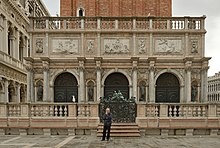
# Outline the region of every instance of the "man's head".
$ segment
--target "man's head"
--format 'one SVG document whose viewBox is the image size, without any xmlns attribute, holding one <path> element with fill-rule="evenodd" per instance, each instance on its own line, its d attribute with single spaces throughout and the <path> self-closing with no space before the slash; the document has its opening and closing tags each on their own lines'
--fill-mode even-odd
<svg viewBox="0 0 220 148">
<path fill-rule="evenodd" d="M 106 113 L 110 113 L 110 108 L 107 107 L 106 109 Z"/>
</svg>

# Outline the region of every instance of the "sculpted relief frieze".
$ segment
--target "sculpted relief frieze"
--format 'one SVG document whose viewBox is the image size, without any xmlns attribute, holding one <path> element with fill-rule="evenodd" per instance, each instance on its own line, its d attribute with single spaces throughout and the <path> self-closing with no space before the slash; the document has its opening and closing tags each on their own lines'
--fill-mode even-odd
<svg viewBox="0 0 220 148">
<path fill-rule="evenodd" d="M 104 39 L 104 53 L 107 54 L 126 54 L 130 52 L 130 40 L 128 39 Z"/>
<path fill-rule="evenodd" d="M 79 45 L 79 40 L 77 39 L 70 39 L 64 38 L 61 38 L 57 39 L 52 39 L 52 51 L 53 53 L 66 54 L 71 54 L 78 53 Z"/>
<path fill-rule="evenodd" d="M 44 46 L 44 42 L 43 38 L 37 38 L 35 41 L 35 47 L 36 53 L 43 53 Z"/>
<path fill-rule="evenodd" d="M 146 39 L 139 39 L 138 42 L 138 49 L 140 54 L 146 53 L 147 52 Z"/>
<path fill-rule="evenodd" d="M 182 40 L 180 39 L 156 39 L 155 42 L 155 52 L 158 53 L 178 53 L 182 52 Z"/>
</svg>

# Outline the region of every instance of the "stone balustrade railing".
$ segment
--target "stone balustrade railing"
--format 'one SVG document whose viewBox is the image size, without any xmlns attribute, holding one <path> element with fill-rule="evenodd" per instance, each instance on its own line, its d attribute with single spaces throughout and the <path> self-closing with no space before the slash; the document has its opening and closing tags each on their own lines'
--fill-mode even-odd
<svg viewBox="0 0 220 148">
<path fill-rule="evenodd" d="M 13 103 L 9 103 L 5 104 L 0 104 L 0 117 L 56 117 L 98 117 L 99 113 L 99 103 L 80 103 L 76 104 L 60 103 L 46 103 L 42 104 L 36 103 L 19 104 Z M 197 103 L 187 104 L 150 104 L 146 104 L 137 103 L 137 117 L 157 117 L 164 118 L 162 117 L 177 118 L 185 118 L 208 117 L 220 117 L 220 103 L 212 104 L 201 104 Z"/>
<path fill-rule="evenodd" d="M 88 103 L 82 104 L 76 104 L 70 103 L 72 104 L 64 103 L 38 103 L 23 103 L 19 104 L 13 103 L 9 103 L 5 104 L 0 104 L 0 117 L 59 117 L 86 117 L 98 117 L 98 104 L 96 103 L 91 103 L 93 104 Z"/>
<path fill-rule="evenodd" d="M 137 116 L 140 117 L 153 117 L 164 118 L 162 117 L 169 118 L 189 118 L 208 117 L 220 117 L 220 104 L 201 104 L 197 103 L 187 104 L 183 104 L 179 103 L 181 104 L 137 104 Z"/>
<path fill-rule="evenodd" d="M 15 67 L 20 69 L 25 70 L 25 66 L 23 62 L 20 61 L 5 53 L 1 51 L 0 52 L 0 60 Z"/>
<path fill-rule="evenodd" d="M 30 29 L 33 30 L 45 29 L 50 30 L 62 30 L 66 29 L 71 30 L 106 30 L 204 30 L 205 16 L 201 17 L 122 17 L 68 17 L 33 17 L 31 18 L 31 22 L 32 24 Z"/>
</svg>

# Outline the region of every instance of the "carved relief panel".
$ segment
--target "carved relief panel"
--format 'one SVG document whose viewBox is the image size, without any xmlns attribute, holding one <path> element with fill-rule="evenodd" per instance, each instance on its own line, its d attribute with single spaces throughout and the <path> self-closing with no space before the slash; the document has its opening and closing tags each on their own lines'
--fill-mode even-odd
<svg viewBox="0 0 220 148">
<path fill-rule="evenodd" d="M 87 38 L 86 40 L 85 38 L 84 45 L 84 49 L 85 53 L 87 53 L 89 55 L 94 55 L 97 51 L 97 42 L 95 38 Z"/>
<path fill-rule="evenodd" d="M 36 38 L 35 41 L 35 52 L 38 53 L 43 53 L 44 49 L 44 38 Z"/>
<path fill-rule="evenodd" d="M 188 43 L 189 47 L 189 54 L 191 54 L 195 56 L 200 54 L 201 52 L 202 54 L 202 49 L 201 42 L 202 44 L 201 40 L 201 36 L 197 36 L 193 35 L 195 36 L 190 36 L 189 39 Z"/>
<path fill-rule="evenodd" d="M 73 38 L 53 38 L 51 42 L 52 44 L 52 53 L 57 54 L 77 54 L 79 51 L 79 39 Z"/>
<path fill-rule="evenodd" d="M 136 49 L 139 55 L 140 54 L 146 54 L 147 52 L 148 46 L 147 42 L 147 38 L 138 38 L 136 42 L 137 46 L 136 44 Z"/>
<path fill-rule="evenodd" d="M 183 52 L 182 47 L 183 47 L 182 45 L 182 41 L 181 39 L 167 38 L 158 38 L 154 40 L 154 52 L 157 54 L 179 54 Z"/>
<path fill-rule="evenodd" d="M 130 47 L 130 39 L 124 38 L 107 38 L 109 39 L 104 39 L 103 42 L 103 50 L 104 48 L 103 54 L 129 54 L 131 50 Z"/>
</svg>

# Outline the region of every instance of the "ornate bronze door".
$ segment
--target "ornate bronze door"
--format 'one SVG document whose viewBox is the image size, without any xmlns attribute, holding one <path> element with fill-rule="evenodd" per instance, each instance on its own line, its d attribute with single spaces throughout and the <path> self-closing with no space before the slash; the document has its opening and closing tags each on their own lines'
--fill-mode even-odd
<svg viewBox="0 0 220 148">
<path fill-rule="evenodd" d="M 105 110 L 108 106 L 110 108 L 113 115 L 113 122 L 122 123 L 124 123 L 135 122 L 136 114 L 136 104 L 134 99 L 133 98 L 129 99 L 129 83 L 127 79 L 123 74 L 119 73 L 113 73 L 108 76 L 105 81 L 104 94 L 105 97 L 102 98 L 100 104 L 100 119 L 105 112 Z"/>
<path fill-rule="evenodd" d="M 156 86 L 156 103 L 179 103 L 180 101 L 180 89 L 179 82 L 175 75 L 174 75 L 170 73 L 164 73 L 157 79 Z"/>
<path fill-rule="evenodd" d="M 77 81 L 76 79 L 72 74 L 68 73 L 63 73 L 59 75 L 56 79 L 54 85 L 54 102 L 72 102 L 72 97 L 74 96 L 76 100 L 77 103 L 78 97 L 78 90 Z"/>
</svg>

